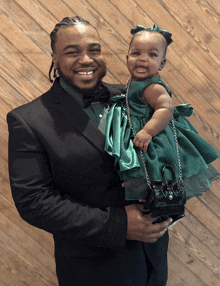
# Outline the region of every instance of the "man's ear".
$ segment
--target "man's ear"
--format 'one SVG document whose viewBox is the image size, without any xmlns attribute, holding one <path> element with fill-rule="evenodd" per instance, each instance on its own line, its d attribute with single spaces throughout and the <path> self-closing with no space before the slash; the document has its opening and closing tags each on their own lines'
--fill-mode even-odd
<svg viewBox="0 0 220 286">
<path fill-rule="evenodd" d="M 57 69 L 57 56 L 53 51 L 51 54 L 52 60 L 54 64 L 54 69 Z"/>
<path fill-rule="evenodd" d="M 163 69 L 166 63 L 166 58 L 163 58 L 160 65 L 159 70 L 160 71 Z"/>
</svg>

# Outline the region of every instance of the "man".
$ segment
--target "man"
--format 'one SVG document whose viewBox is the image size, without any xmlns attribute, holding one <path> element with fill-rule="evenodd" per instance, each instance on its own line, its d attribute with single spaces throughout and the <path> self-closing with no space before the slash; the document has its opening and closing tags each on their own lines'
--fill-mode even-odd
<svg viewBox="0 0 220 286">
<path fill-rule="evenodd" d="M 99 35 L 94 27 L 88 22 L 79 17 L 64 18 L 57 24 L 51 35 L 52 58 L 53 60 L 50 72 L 54 67 L 54 76 L 59 74 L 50 90 L 35 100 L 10 112 L 7 117 L 9 128 L 9 166 L 10 180 L 13 197 L 17 208 L 22 218 L 29 223 L 53 234 L 55 243 L 55 255 L 58 280 L 60 286 L 83 285 L 97 285 L 101 286 L 112 285 L 126 286 L 131 285 L 154 285 L 165 285 L 167 277 L 167 254 L 168 236 L 166 231 L 171 221 L 169 220 L 160 224 L 152 224 L 153 220 L 148 214 L 144 216 L 140 205 L 125 205 L 123 188 L 114 167 L 113 159 L 104 152 L 105 137 L 103 133 L 105 123 L 106 105 L 110 95 L 121 94 L 124 90 L 124 86 L 106 84 L 101 81 L 107 71 L 102 54 Z M 95 103 L 90 104 L 93 99 Z"/>
</svg>

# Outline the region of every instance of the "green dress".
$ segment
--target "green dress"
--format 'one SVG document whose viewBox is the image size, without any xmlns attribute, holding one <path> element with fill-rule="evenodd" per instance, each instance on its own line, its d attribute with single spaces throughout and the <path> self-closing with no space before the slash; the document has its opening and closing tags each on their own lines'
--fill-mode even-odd
<svg viewBox="0 0 220 286">
<path fill-rule="evenodd" d="M 133 143 L 134 136 L 129 124 L 125 99 L 125 95 L 119 95 L 111 99 L 112 106 L 107 116 L 106 133 L 105 151 L 115 158 L 115 165 L 122 180 L 126 182 L 127 186 L 125 190 L 126 196 L 126 200 L 136 200 L 142 198 L 146 195 L 146 177 L 141 157 L 139 148 L 135 147 Z M 219 154 L 210 144 L 200 137 L 195 129 L 185 117 L 193 114 L 193 108 L 189 106 L 191 104 L 183 104 L 176 107 L 173 116 L 176 128 L 180 156 L 181 166 L 187 197 L 187 199 L 202 195 L 202 192 L 210 188 L 211 181 L 218 178 L 219 174 L 210 163 L 218 158 Z M 176 177 L 179 178 L 179 170 L 172 122 L 170 122 L 165 129 L 152 139 L 148 146 L 147 152 L 143 153 L 148 174 L 151 181 L 162 182 L 163 179 L 161 171 L 164 165 L 169 164 L 173 166 L 175 170 Z M 131 120 L 136 133 L 141 130 L 150 119 L 154 111 L 152 107 L 146 104 L 141 98 L 142 90 L 149 85 L 153 83 L 157 83 L 163 85 L 171 96 L 171 92 L 161 79 L 156 77 L 142 81 L 135 81 L 131 82 L 128 94 L 128 98 Z M 168 181 L 173 181 L 172 173 L 168 170 L 166 174 Z M 143 189 L 143 184 L 136 180 L 134 180 L 139 177 L 145 185 Z"/>
</svg>

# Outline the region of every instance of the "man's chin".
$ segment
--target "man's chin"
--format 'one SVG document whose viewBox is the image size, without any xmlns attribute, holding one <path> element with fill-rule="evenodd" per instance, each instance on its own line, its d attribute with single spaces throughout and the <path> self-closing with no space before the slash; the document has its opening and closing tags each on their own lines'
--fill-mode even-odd
<svg viewBox="0 0 220 286">
<path fill-rule="evenodd" d="M 60 78 L 62 78 L 62 79 L 67 85 L 75 87 L 79 89 L 85 90 L 83 89 L 89 89 L 93 88 L 93 86 L 97 85 L 94 83 L 84 81 L 86 82 L 79 81 L 81 82 L 73 80 L 66 77 L 61 74 L 60 73 Z"/>
<path fill-rule="evenodd" d="M 71 84 L 81 90 L 87 90 L 94 89 L 97 85 L 100 80 L 96 80 L 98 81 L 86 82 L 87 81 L 81 82 L 83 81 L 79 82 L 77 81 L 71 82 Z"/>
</svg>

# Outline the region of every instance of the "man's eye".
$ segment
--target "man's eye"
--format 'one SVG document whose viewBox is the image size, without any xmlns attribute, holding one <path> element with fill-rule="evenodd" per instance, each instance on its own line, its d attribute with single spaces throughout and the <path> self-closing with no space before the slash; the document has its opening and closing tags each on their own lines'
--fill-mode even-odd
<svg viewBox="0 0 220 286">
<path fill-rule="evenodd" d="M 65 55 L 71 55 L 75 56 L 79 54 L 78 53 L 77 51 L 70 51 L 65 53 L 67 54 Z"/>
<path fill-rule="evenodd" d="M 92 54 L 97 54 L 101 53 L 101 49 L 94 49 L 90 51 Z"/>
</svg>

